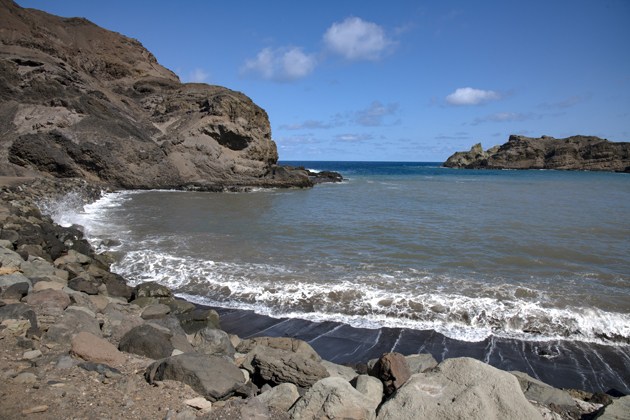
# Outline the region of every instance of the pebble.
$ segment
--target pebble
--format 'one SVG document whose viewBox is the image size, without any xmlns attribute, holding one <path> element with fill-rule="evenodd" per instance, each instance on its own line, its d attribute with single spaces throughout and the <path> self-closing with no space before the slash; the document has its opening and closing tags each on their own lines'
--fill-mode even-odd
<svg viewBox="0 0 630 420">
<path fill-rule="evenodd" d="M 33 351 L 28 351 L 23 354 L 23 359 L 30 360 L 36 359 L 42 355 L 42 352 L 39 350 L 31 350 Z"/>
<path fill-rule="evenodd" d="M 49 406 L 45 405 L 40 405 L 42 406 L 38 406 L 23 410 L 22 413 L 23 414 L 27 414 L 43 412 L 47 410 Z"/>
<path fill-rule="evenodd" d="M 24 372 L 26 373 L 21 373 L 16 376 L 13 381 L 15 383 L 20 384 L 24 384 L 35 383 L 36 381 L 36 375 L 32 373 L 28 372 Z"/>
<path fill-rule="evenodd" d="M 185 400 L 184 403 L 192 407 L 202 410 L 210 410 L 212 407 L 212 403 L 204 398 L 202 397 L 197 397 L 199 398 L 188 399 L 190 400 Z"/>
</svg>

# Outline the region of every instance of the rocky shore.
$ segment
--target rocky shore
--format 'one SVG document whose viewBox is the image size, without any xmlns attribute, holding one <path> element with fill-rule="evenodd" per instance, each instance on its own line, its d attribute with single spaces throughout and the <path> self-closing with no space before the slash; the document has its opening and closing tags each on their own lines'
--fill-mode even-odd
<svg viewBox="0 0 630 420">
<path fill-rule="evenodd" d="M 336 364 L 323 360 L 307 342 L 287 337 L 251 337 L 245 340 L 222 331 L 218 313 L 174 297 L 171 290 L 153 282 L 129 286 L 125 280 L 108 269 L 113 260 L 107 252 L 96 254 L 77 225 L 66 229 L 57 225 L 37 207 L 72 193 L 86 203 L 98 199 L 104 191 L 100 187 L 81 180 L 36 179 L 3 187 L 0 193 L 0 297 L 0 418 L 80 419 L 136 418 L 141 419 L 329 419 L 474 418 L 546 419 L 629 418 L 630 396 L 555 389 L 520 372 L 505 372 L 470 358 L 447 359 L 438 364 L 430 354 L 406 355 L 388 352 L 366 364 Z"/>
<path fill-rule="evenodd" d="M 535 169 L 586 171 L 630 172 L 630 143 L 624 142 L 613 142 L 593 136 L 573 136 L 561 139 L 545 136 L 534 138 L 516 135 L 511 135 L 507 143 L 493 147 L 484 152 L 480 143 L 473 146 L 469 152 L 457 152 L 448 158 L 443 167 L 467 169 Z"/>
</svg>

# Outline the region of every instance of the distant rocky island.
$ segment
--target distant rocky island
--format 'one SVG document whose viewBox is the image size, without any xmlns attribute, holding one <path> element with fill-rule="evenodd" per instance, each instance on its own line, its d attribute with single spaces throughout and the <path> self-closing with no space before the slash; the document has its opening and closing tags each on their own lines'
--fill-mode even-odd
<svg viewBox="0 0 630 420">
<path fill-rule="evenodd" d="M 306 171 L 277 164 L 278 156 L 267 113 L 244 94 L 223 87 L 197 83 L 182 83 L 174 73 L 159 64 L 155 57 L 136 40 L 102 28 L 83 18 L 63 18 L 32 9 L 25 9 L 10 0 L 0 0 L 0 176 L 52 176 L 62 178 L 78 178 L 122 188 L 177 188 L 203 190 L 219 190 L 247 186 L 284 187 L 308 187 L 313 185 Z"/>
<path fill-rule="evenodd" d="M 545 136 L 534 138 L 516 135 L 511 135 L 508 142 L 500 146 L 495 146 L 484 152 L 480 143 L 474 145 L 469 152 L 457 152 L 448 158 L 442 167 L 473 169 L 538 169 L 584 171 L 630 172 L 630 142 L 613 142 L 593 136 L 573 136 L 561 139 Z"/>
</svg>

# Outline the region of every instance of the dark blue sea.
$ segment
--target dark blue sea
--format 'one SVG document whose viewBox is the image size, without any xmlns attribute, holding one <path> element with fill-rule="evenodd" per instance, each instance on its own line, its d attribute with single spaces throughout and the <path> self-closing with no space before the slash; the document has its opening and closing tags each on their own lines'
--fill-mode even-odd
<svg viewBox="0 0 630 420">
<path fill-rule="evenodd" d="M 317 185 L 311 189 L 260 189 L 247 193 L 206 193 L 171 191 L 126 191 L 110 194 L 81 211 L 61 206 L 54 211 L 58 223 L 81 223 L 97 248 L 116 252 L 120 259 L 112 269 L 135 283 L 154 279 L 176 290 L 181 296 L 201 304 L 225 308 L 244 309 L 272 317 L 327 322 L 367 330 L 395 329 L 399 331 L 434 333 L 447 340 L 490 348 L 496 342 L 549 343 L 545 361 L 561 356 L 580 359 L 565 353 L 577 346 L 588 356 L 576 369 L 584 369 L 597 376 L 600 369 L 612 378 L 597 386 L 630 389 L 630 174 L 589 172 L 470 170 L 440 168 L 440 163 L 353 162 L 284 162 L 279 163 L 342 173 L 345 182 Z M 615 361 L 608 362 L 604 354 L 615 354 Z M 586 378 L 581 386 L 594 388 Z"/>
</svg>

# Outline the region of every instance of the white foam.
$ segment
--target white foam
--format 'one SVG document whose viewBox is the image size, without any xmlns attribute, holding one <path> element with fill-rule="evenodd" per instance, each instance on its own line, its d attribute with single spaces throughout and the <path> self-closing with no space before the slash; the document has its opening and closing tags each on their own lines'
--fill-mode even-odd
<svg viewBox="0 0 630 420">
<path fill-rule="evenodd" d="M 556 309 L 530 298 L 509 297 L 509 293 L 502 291 L 503 298 L 467 296 L 434 288 L 431 293 L 414 292 L 418 285 L 412 281 L 402 282 L 396 279 L 397 290 L 388 290 L 385 286 L 393 281 L 391 275 L 370 274 L 364 277 L 348 278 L 319 283 L 308 279 L 299 280 L 300 275 L 283 266 L 267 264 L 232 263 L 187 259 L 147 250 L 129 252 L 113 269 L 134 283 L 151 280 L 167 285 L 191 301 L 208 305 L 252 310 L 257 313 L 277 317 L 299 318 L 315 321 L 336 321 L 363 328 L 398 327 L 422 330 L 432 329 L 454 339 L 469 341 L 481 341 L 492 335 L 502 337 L 536 341 L 564 339 L 611 344 L 617 344 L 615 337 L 628 341 L 630 337 L 630 315 L 576 307 Z M 427 277 L 424 283 L 431 283 Z"/>
</svg>

